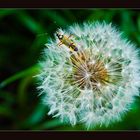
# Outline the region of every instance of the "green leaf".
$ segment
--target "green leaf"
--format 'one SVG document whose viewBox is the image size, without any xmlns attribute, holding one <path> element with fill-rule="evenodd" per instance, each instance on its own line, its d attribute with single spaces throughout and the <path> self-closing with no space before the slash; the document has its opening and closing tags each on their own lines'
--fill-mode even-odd
<svg viewBox="0 0 140 140">
<path fill-rule="evenodd" d="M 57 127 L 63 126 L 65 124 L 59 121 L 61 120 L 57 119 L 53 119 L 55 120 L 46 120 L 48 121 L 44 122 L 40 125 L 32 128 L 33 129 L 41 130 L 48 129 L 53 129 Z"/>
<path fill-rule="evenodd" d="M 36 20 L 32 18 L 34 17 L 32 17 L 24 11 L 23 11 L 19 13 L 18 12 L 17 17 L 22 23 L 24 25 L 32 32 L 36 34 L 37 34 L 45 32 L 45 28 L 40 24 L 36 21 L 34 21 Z"/>
<path fill-rule="evenodd" d="M 39 103 L 35 108 L 34 110 L 30 115 L 25 121 L 21 123 L 21 126 L 25 128 L 27 127 L 30 128 L 34 127 L 34 125 L 36 125 L 41 122 L 43 118 L 46 114 L 47 109 L 45 108 L 47 107 Z"/>
<path fill-rule="evenodd" d="M 45 15 L 50 19 L 54 22 L 52 23 L 56 23 L 56 25 L 65 26 L 70 24 L 56 11 L 52 10 L 46 10 L 48 11 L 44 11 L 44 15 Z"/>
<path fill-rule="evenodd" d="M 11 109 L 12 108 L 10 108 L 6 105 L 2 105 L 1 103 L 0 108 L 0 115 L 8 117 L 13 117 L 13 113 Z"/>
<path fill-rule="evenodd" d="M 40 69 L 39 65 L 35 65 L 33 66 L 18 73 L 17 73 L 14 75 L 6 79 L 2 82 L 0 84 L 0 88 L 2 88 L 15 81 L 16 80 L 17 80 L 31 74 L 39 71 L 39 67 Z"/>
<path fill-rule="evenodd" d="M 1 9 L 0 12 L 0 19 L 1 19 L 6 16 L 10 15 L 16 12 L 16 10 L 14 9 Z"/>
</svg>

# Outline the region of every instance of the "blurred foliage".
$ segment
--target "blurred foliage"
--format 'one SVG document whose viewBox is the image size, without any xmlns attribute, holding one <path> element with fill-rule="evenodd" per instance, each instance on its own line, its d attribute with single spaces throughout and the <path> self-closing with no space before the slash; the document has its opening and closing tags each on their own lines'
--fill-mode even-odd
<svg viewBox="0 0 140 140">
<path fill-rule="evenodd" d="M 122 31 L 124 32 L 125 36 L 133 42 L 138 46 L 140 46 L 140 14 L 139 10 L 115 9 L 48 9 L 34 9 L 30 10 L 22 9 L 1 9 L 0 12 L 0 129 L 3 130 L 26 130 L 85 130 L 82 125 L 77 125 L 74 127 L 69 126 L 71 125 L 61 123 L 58 119 L 52 117 L 47 115 L 48 108 L 42 104 L 36 88 L 37 82 L 33 76 L 37 74 L 39 68 L 37 63 L 45 44 L 48 40 L 48 38 L 52 37 L 57 28 L 61 27 L 64 28 L 76 22 L 81 23 L 84 21 L 101 21 L 112 22 L 116 26 Z M 136 99 L 130 111 L 126 114 L 124 116 L 121 122 L 115 123 L 107 128 L 103 127 L 98 127 L 94 130 L 140 130 L 140 98 L 136 96 Z"/>
</svg>

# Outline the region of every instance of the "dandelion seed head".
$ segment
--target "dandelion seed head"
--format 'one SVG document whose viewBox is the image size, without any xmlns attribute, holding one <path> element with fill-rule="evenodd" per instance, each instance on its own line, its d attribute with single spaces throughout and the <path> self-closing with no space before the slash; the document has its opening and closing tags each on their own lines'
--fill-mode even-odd
<svg viewBox="0 0 140 140">
<path fill-rule="evenodd" d="M 121 120 L 124 115 L 129 109 L 134 100 L 134 96 L 139 96 L 140 74 L 140 61 L 138 56 L 139 52 L 133 44 L 123 38 L 121 33 L 118 31 L 110 24 L 95 22 L 97 23 L 92 23 L 88 22 L 81 25 L 77 24 L 71 26 L 65 30 L 59 29 L 63 34 L 69 36 L 69 33 L 73 34 L 72 40 L 76 45 L 79 51 L 75 52 L 71 52 L 68 47 L 64 44 L 58 46 L 59 41 L 56 37 L 54 41 L 50 40 L 51 41 L 45 45 L 47 46 L 44 51 L 43 59 L 40 63 L 42 68 L 40 74 L 37 75 L 40 81 L 40 86 L 38 87 L 40 91 L 44 96 L 44 104 L 50 107 L 50 111 L 47 113 L 56 117 L 60 117 L 61 120 L 70 123 L 71 125 L 75 125 L 79 123 L 82 123 L 88 128 L 99 126 L 107 126 L 111 123 L 116 122 Z"/>
</svg>

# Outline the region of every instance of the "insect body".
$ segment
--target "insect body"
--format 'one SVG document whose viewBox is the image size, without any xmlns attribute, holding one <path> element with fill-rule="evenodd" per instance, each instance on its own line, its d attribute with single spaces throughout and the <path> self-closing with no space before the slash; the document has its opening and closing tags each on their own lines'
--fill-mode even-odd
<svg viewBox="0 0 140 140">
<path fill-rule="evenodd" d="M 71 51 L 78 51 L 78 49 L 75 44 L 70 38 L 72 35 L 69 36 L 63 35 L 59 32 L 56 32 L 56 35 L 60 41 L 59 45 L 58 43 L 59 46 L 63 44 L 68 47 Z"/>
</svg>

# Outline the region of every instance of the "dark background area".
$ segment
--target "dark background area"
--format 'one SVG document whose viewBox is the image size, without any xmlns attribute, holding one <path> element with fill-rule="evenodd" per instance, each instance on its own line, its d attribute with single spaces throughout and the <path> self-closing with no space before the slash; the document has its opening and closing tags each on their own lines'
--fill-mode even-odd
<svg viewBox="0 0 140 140">
<path fill-rule="evenodd" d="M 32 77 L 38 73 L 38 67 L 37 63 L 40 57 L 45 44 L 51 36 L 53 39 L 53 36 L 58 27 L 65 28 L 74 23 L 81 23 L 85 21 L 104 21 L 108 23 L 112 22 L 111 23 L 116 26 L 119 30 L 124 32 L 124 36 L 126 37 L 138 46 L 139 48 L 140 44 L 140 14 L 139 10 L 123 9 L 56 9 L 1 9 L 0 12 L 0 129 L 3 130 L 43 130 L 85 130 L 82 125 L 77 125 L 74 127 L 69 126 L 71 125 L 61 123 L 57 118 L 53 118 L 47 115 L 48 108 L 42 104 L 36 88 L 37 84 L 36 79 Z M 111 125 L 107 128 L 103 127 L 98 127 L 93 130 L 140 130 L 140 98 L 136 96 L 136 99 L 133 105 L 131 110 L 123 117 L 122 121 Z"/>
</svg>

